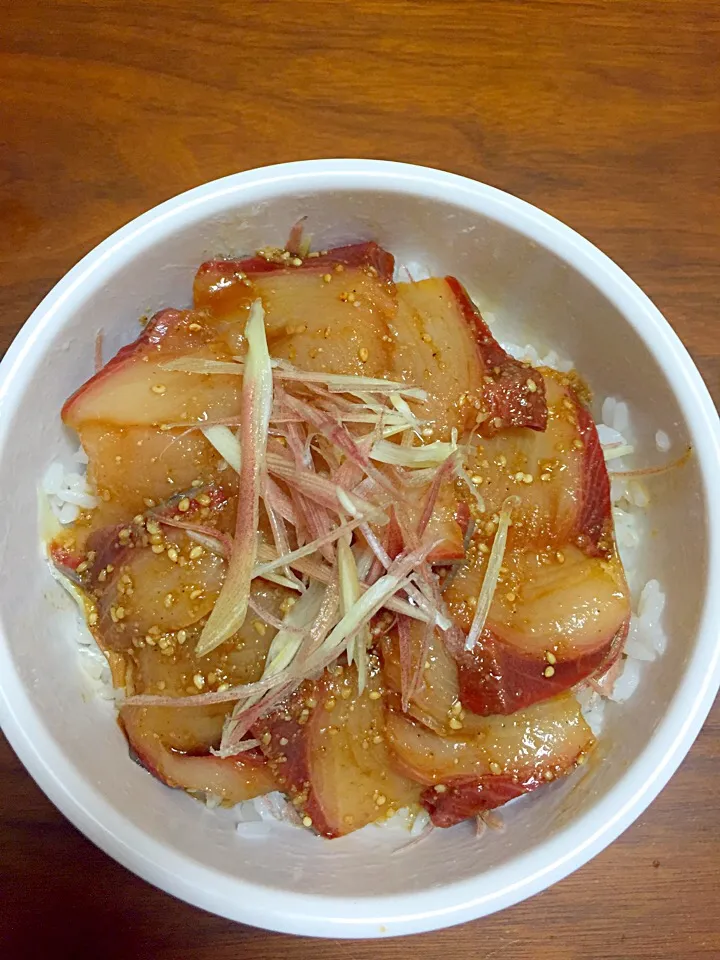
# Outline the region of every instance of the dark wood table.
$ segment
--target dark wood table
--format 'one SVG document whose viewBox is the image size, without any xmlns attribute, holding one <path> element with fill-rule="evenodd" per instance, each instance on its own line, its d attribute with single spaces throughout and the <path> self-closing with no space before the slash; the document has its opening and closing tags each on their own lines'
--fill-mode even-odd
<svg viewBox="0 0 720 960">
<path fill-rule="evenodd" d="M 720 7 L 712 0 L 609 0 L 605 2 L 385 0 L 253 0 L 5 0 L 0 6 L 0 344 L 5 348 L 33 308 L 69 267 L 106 235 L 151 206 L 194 185 L 245 168 L 292 159 L 340 156 L 390 158 L 444 168 L 496 185 L 532 202 L 570 224 L 614 258 L 651 296 L 688 345 L 713 393 L 720 400 L 720 261 Z M 636 824 L 594 861 L 544 894 L 492 918 L 412 939 L 346 943 L 295 939 L 235 925 L 174 900 L 117 866 L 70 826 L 36 787 L 6 744 L 0 748 L 0 956 L 8 958 L 238 958 L 308 960 L 376 958 L 546 960 L 720 957 L 720 711 L 716 708 L 677 776 Z"/>
</svg>

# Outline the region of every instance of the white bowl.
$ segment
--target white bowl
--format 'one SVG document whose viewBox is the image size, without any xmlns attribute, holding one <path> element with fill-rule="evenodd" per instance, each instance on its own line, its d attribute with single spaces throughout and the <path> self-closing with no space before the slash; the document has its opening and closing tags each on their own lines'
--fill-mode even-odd
<svg viewBox="0 0 720 960">
<path fill-rule="evenodd" d="M 532 895 L 585 863 L 632 823 L 665 784 L 695 739 L 716 693 L 720 676 L 720 593 L 708 588 L 720 580 L 720 433 L 715 408 L 684 347 L 651 302 L 616 265 L 572 230 L 527 204 L 490 187 L 442 172 L 394 163 L 331 159 L 291 164 L 245 172 L 199 187 L 158 207 L 124 227 L 84 258 L 47 296 L 18 335 L 0 367 L 0 482 L 5 508 L 0 516 L 3 574 L 0 590 L 0 720 L 9 740 L 41 788 L 77 827 L 120 863 L 172 894 L 226 917 L 278 931 L 333 937 L 375 937 L 428 930 L 483 916 Z M 688 465 L 653 481 L 649 531 L 641 555 L 641 575 L 660 579 L 667 591 L 666 628 L 671 639 L 664 657 L 649 665 L 634 697 L 608 714 L 602 750 L 581 779 L 547 788 L 507 810 L 507 829 L 474 841 L 468 824 L 434 833 L 422 843 L 394 855 L 404 838 L 395 829 L 373 828 L 332 843 L 281 824 L 264 838 L 247 839 L 234 832 L 232 812 L 211 812 L 181 792 L 163 787 L 130 760 L 110 703 L 89 696 L 76 654 L 77 623 L 71 603 L 52 581 L 39 552 L 35 486 L 51 459 L 70 457 L 75 444 L 59 425 L 61 403 L 93 370 L 94 338 L 99 327 L 112 351 L 138 334 L 137 318 L 163 306 L 188 304 L 194 268 L 209 255 L 252 251 L 260 245 L 282 244 L 291 224 L 303 214 L 317 244 L 326 247 L 356 238 L 375 238 L 404 261 L 461 277 L 510 339 L 554 348 L 573 358 L 599 396 L 614 394 L 631 404 L 640 462 L 658 459 L 654 436 L 659 427 L 671 434 L 676 452 L 689 442 L 695 451 Z"/>
</svg>

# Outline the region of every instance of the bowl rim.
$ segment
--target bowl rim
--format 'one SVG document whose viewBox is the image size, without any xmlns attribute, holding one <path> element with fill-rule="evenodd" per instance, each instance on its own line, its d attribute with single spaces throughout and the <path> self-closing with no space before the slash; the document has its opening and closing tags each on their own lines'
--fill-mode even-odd
<svg viewBox="0 0 720 960">
<path fill-rule="evenodd" d="M 17 675 L 4 632 L 0 626 L 0 724 L 17 755 L 47 796 L 78 829 L 123 866 L 174 896 L 227 918 L 279 932 L 340 938 L 389 936 L 433 930 L 481 917 L 512 905 L 557 882 L 601 851 L 639 816 L 669 780 L 696 738 L 720 686 L 720 592 L 706 591 L 695 646 L 676 694 L 644 749 L 602 801 L 534 849 L 479 877 L 418 893 L 349 898 L 277 890 L 227 876 L 220 871 L 202 866 L 145 833 L 102 797 L 62 755 L 53 754 L 48 733 Z M 390 192 L 443 200 L 507 224 L 552 251 L 592 283 L 617 308 L 661 366 L 694 436 L 709 529 L 706 584 L 720 579 L 720 496 L 720 451 L 720 421 L 705 384 L 677 335 L 646 295 L 611 259 L 565 224 L 528 203 L 491 186 L 444 171 L 387 160 L 329 159 L 294 162 L 248 170 L 200 185 L 162 203 L 122 227 L 88 253 L 56 285 L 33 312 L 0 362 L 0 408 L 6 411 L 0 431 L 0 454 L 4 447 L 14 401 L 24 389 L 24 362 L 72 310 L 72 296 L 87 283 L 96 283 L 178 224 L 213 206 L 304 191 L 362 190 Z"/>
</svg>

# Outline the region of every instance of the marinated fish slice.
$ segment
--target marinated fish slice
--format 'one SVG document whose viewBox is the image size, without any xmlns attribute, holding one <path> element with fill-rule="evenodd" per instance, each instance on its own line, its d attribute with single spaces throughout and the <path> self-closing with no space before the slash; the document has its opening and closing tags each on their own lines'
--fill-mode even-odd
<svg viewBox="0 0 720 960">
<path fill-rule="evenodd" d="M 575 698 L 565 695 L 518 712 L 508 717 L 487 717 L 483 728 L 470 736 L 461 731 L 452 737 L 439 736 L 416 721 L 392 709 L 388 711 L 386 734 L 399 772 L 429 786 L 423 793 L 422 800 L 435 825 L 446 827 L 475 814 L 500 805 L 513 798 L 569 773 L 594 745 L 594 739 Z"/>
<path fill-rule="evenodd" d="M 250 305 L 259 295 L 264 305 L 268 343 L 273 357 L 286 360 L 305 370 L 322 370 L 326 373 L 376 377 L 386 376 L 392 364 L 388 322 L 396 313 L 396 296 L 392 280 L 393 258 L 373 242 L 332 250 L 322 257 L 308 258 L 294 267 L 295 258 L 273 260 L 257 257 L 246 260 L 209 261 L 201 266 L 196 276 L 194 290 L 196 308 L 210 311 L 218 318 L 226 320 L 232 336 L 233 323 L 243 326 Z M 234 341 L 236 352 L 243 344 Z"/>
<path fill-rule="evenodd" d="M 120 720 L 135 759 L 155 777 L 170 787 L 179 788 L 198 795 L 216 797 L 230 805 L 268 793 L 277 787 L 267 764 L 261 756 L 246 754 L 241 757 L 218 758 L 208 752 L 204 755 L 181 751 L 176 745 L 178 738 L 178 728 L 172 719 L 158 720 L 156 710 L 172 711 L 172 708 L 146 708 L 122 707 L 120 713 Z"/>
<path fill-rule="evenodd" d="M 87 424 L 160 426 L 166 424 L 228 417 L 237 413 L 243 377 L 220 375 L 197 375 L 161 369 L 162 362 L 181 356 L 211 359 L 232 359 L 228 347 L 219 340 L 205 314 L 167 309 L 157 314 L 134 342 L 124 347 L 96 374 L 76 391 L 63 405 L 62 418 L 64 423 L 82 433 L 82 427 Z"/>
<path fill-rule="evenodd" d="M 381 678 L 375 668 L 362 695 L 358 696 L 356 670 L 351 667 L 327 671 L 318 682 L 303 685 L 284 708 L 256 723 L 252 732 L 259 740 L 279 785 L 304 818 L 304 823 L 329 838 L 345 835 L 395 811 L 419 802 L 420 786 L 392 769 L 385 740 L 385 718 L 381 692 Z"/>
</svg>

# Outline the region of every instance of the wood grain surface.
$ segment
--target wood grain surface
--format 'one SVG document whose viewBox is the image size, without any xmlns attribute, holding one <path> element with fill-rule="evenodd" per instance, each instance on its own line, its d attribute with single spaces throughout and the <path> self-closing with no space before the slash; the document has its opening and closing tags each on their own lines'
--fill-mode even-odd
<svg viewBox="0 0 720 960">
<path fill-rule="evenodd" d="M 716 400 L 720 399 L 720 177 L 720 6 L 713 0 L 609 0 L 605 2 L 385 0 L 203 0 L 0 0 L 0 345 L 4 350 L 33 308 L 69 267 L 109 233 L 154 204 L 201 182 L 254 166 L 294 159 L 339 156 L 390 158 L 445 168 L 499 186 L 543 208 L 577 229 L 615 259 L 652 297 L 691 350 Z M 6 743 L 0 749 L 0 957 L 95 958 L 349 960 L 458 958 L 462 960 L 614 960 L 720 958 L 720 712 L 716 708 L 680 771 L 653 805 L 625 835 L 580 871 L 541 895 L 495 917 L 429 935 L 378 942 L 302 940 L 244 928 L 178 902 L 123 870 L 73 829 L 38 790 Z"/>
</svg>

